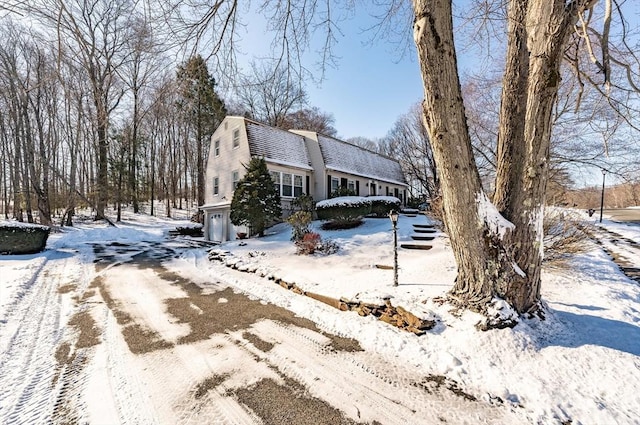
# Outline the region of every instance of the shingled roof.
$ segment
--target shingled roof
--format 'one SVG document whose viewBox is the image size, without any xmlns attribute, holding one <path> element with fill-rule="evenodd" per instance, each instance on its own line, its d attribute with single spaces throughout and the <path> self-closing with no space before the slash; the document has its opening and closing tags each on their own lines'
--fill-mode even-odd
<svg viewBox="0 0 640 425">
<path fill-rule="evenodd" d="M 399 163 L 392 159 L 344 141 L 320 134 L 318 134 L 318 140 L 321 152 L 324 159 L 326 168 L 332 170 L 360 175 L 367 178 L 405 185 L 406 181 L 403 174 Z"/>
<path fill-rule="evenodd" d="M 265 158 L 269 162 L 306 169 L 312 169 L 311 164 L 304 137 L 281 129 L 275 128 L 249 120 L 245 120 L 250 152 L 251 156 L 260 156 Z"/>
</svg>

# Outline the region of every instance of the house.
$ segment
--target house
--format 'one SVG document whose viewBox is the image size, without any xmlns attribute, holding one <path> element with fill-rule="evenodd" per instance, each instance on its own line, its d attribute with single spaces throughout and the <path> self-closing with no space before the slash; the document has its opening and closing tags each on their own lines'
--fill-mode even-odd
<svg viewBox="0 0 640 425">
<path fill-rule="evenodd" d="M 199 207 L 204 211 L 204 233 L 208 240 L 219 241 L 234 240 L 238 233 L 249 233 L 244 226 L 234 226 L 229 219 L 231 202 L 235 188 L 245 172 L 244 166 L 255 156 L 264 158 L 282 200 L 283 215 L 287 216 L 292 212 L 291 201 L 301 194 L 311 194 L 315 201 L 327 199 L 338 187 L 347 187 L 360 196 L 379 195 L 397 196 L 404 204 L 407 198 L 407 185 L 398 162 L 390 158 L 326 135 L 304 130 L 284 130 L 268 126 L 243 117 L 227 116 L 212 136 L 206 171 L 205 204 Z"/>
</svg>

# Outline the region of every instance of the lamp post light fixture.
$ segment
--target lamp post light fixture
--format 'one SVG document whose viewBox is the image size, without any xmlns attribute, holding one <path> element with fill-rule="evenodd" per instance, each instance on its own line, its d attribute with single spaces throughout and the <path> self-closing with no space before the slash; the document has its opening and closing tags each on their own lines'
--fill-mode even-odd
<svg viewBox="0 0 640 425">
<path fill-rule="evenodd" d="M 394 264 L 393 268 L 394 272 L 394 281 L 393 285 L 398 287 L 398 266 L 397 243 L 397 225 L 399 214 L 396 210 L 391 210 L 389 213 L 389 217 L 392 223 L 393 227 L 393 240 L 394 260 Z"/>
<path fill-rule="evenodd" d="M 602 169 L 603 180 L 602 187 L 601 195 L 600 212 L 599 222 L 602 223 L 603 209 L 604 202 L 605 182 L 606 172 L 608 172 L 604 169 Z"/>
</svg>

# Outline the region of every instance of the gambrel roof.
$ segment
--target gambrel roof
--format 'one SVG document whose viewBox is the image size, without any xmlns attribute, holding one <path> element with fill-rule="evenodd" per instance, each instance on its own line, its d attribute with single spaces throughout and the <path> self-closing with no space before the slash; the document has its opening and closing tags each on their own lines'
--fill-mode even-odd
<svg viewBox="0 0 640 425">
<path fill-rule="evenodd" d="M 311 170 L 311 162 L 305 142 L 304 137 L 284 130 L 272 127 L 249 120 L 245 119 L 250 152 L 251 156 L 256 156 L 263 157 L 269 162 Z"/>
<path fill-rule="evenodd" d="M 323 158 L 327 169 L 358 175 L 375 180 L 380 180 L 397 184 L 406 185 L 406 181 L 404 175 L 398 162 L 390 158 L 355 145 L 321 134 L 317 134 L 318 140 Z"/>
</svg>

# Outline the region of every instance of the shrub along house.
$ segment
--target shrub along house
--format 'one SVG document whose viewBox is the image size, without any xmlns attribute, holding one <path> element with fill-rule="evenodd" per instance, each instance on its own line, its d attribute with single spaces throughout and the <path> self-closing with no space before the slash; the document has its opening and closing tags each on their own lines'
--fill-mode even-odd
<svg viewBox="0 0 640 425">
<path fill-rule="evenodd" d="M 340 187 L 346 187 L 359 196 L 380 195 L 396 196 L 405 204 L 407 185 L 398 162 L 392 159 L 338 139 L 302 129 L 287 131 L 262 124 L 243 117 L 227 116 L 212 136 L 206 171 L 205 204 L 199 207 L 204 211 L 204 230 L 206 239 L 214 241 L 234 240 L 238 233 L 249 233 L 243 226 L 234 226 L 229 219 L 231 202 L 237 182 L 244 176 L 245 166 L 252 157 L 264 157 L 282 201 L 282 210 L 285 217 L 292 212 L 291 201 L 301 194 L 311 194 L 315 201 L 327 199 Z"/>
</svg>

